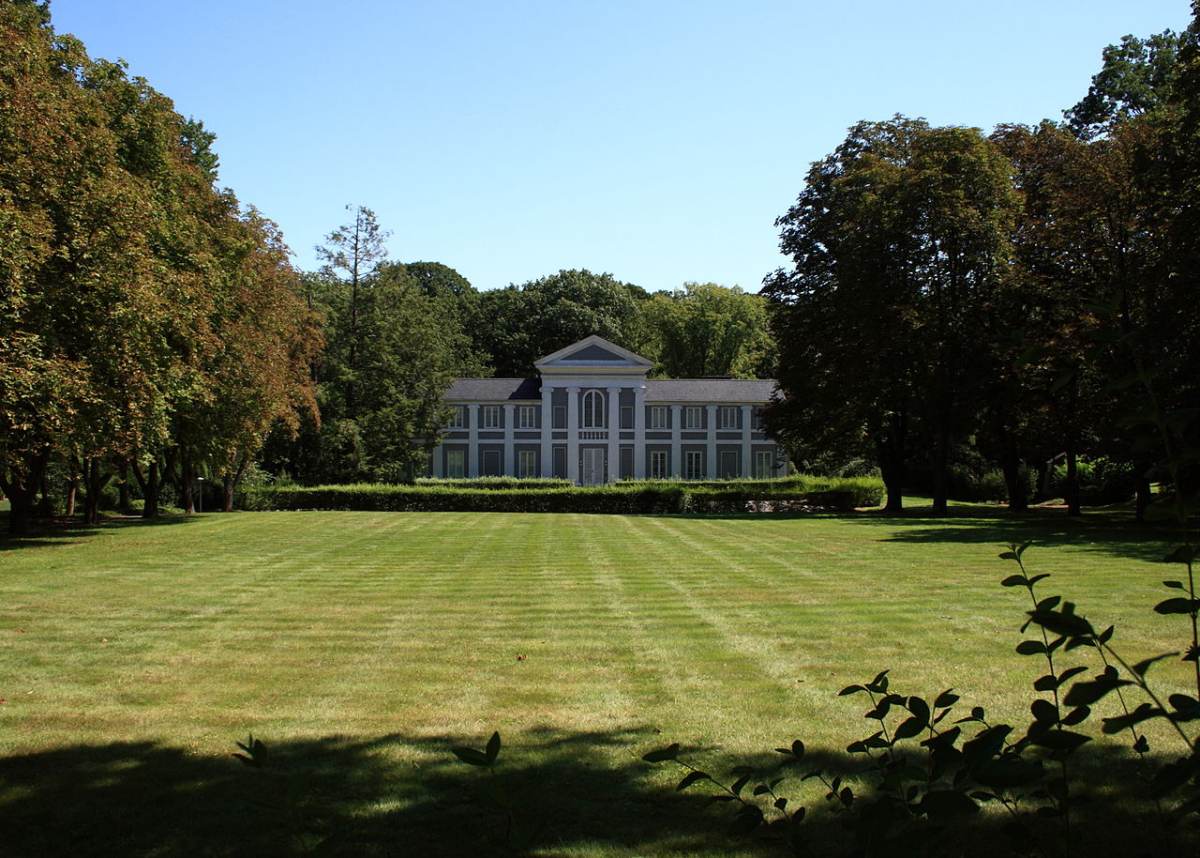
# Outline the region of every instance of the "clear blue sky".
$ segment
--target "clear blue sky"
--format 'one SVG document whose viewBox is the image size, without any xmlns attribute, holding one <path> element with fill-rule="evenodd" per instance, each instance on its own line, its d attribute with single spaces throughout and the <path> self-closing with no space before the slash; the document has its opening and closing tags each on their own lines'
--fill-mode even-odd
<svg viewBox="0 0 1200 858">
<path fill-rule="evenodd" d="M 393 259 L 443 261 L 486 289 L 574 267 L 605 271 L 650 289 L 674 288 L 690 279 L 757 289 L 765 273 L 781 264 L 773 223 L 800 191 L 808 164 L 835 148 L 852 122 L 904 113 L 940 123 L 980 126 L 1056 118 L 1085 92 L 1104 46 L 1122 37 L 1187 26 L 1187 0 L 1067 0 L 822 2 L 557 0 L 550 2 L 405 2 L 390 0 L 52 0 L 55 26 L 81 38 L 95 57 L 120 58 L 218 135 L 222 182 L 280 223 L 301 267 L 314 266 L 313 245 L 344 218 L 345 203 L 368 204 L 393 233 L 389 245 Z"/>
</svg>

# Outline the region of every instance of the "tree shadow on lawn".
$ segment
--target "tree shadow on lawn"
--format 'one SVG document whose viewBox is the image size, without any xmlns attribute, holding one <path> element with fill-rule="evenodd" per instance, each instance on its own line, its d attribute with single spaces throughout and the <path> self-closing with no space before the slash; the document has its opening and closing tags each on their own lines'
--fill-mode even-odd
<svg viewBox="0 0 1200 858">
<path fill-rule="evenodd" d="M 881 542 L 989 544 L 998 547 L 1032 540 L 1038 545 L 1052 547 L 1070 547 L 1145 561 L 1161 561 L 1178 540 L 1177 529 L 1164 524 L 1138 524 L 1132 521 L 1131 514 L 1124 511 L 1094 510 L 1079 518 L 1071 518 L 1062 510 L 1032 510 L 1026 513 L 1010 513 L 1000 506 L 994 510 L 972 506 L 951 509 L 946 516 L 932 516 L 922 507 L 896 514 L 873 511 L 839 517 L 845 521 L 864 526 L 891 529 Z"/>
<path fill-rule="evenodd" d="M 259 770 L 227 757 L 198 756 L 152 741 L 63 747 L 0 759 L 0 851 L 9 856 L 208 855 L 390 855 L 394 856 L 557 855 L 566 852 L 641 855 L 787 855 L 784 844 L 763 834 L 733 839 L 726 834 L 732 804 L 711 805 L 712 788 L 700 783 L 682 794 L 672 788 L 684 771 L 670 763 L 652 766 L 639 760 L 646 749 L 668 743 L 650 730 L 569 733 L 548 729 L 523 732 L 502 749 L 495 772 L 467 766 L 450 755 L 451 738 L 384 735 L 373 738 L 322 737 L 268 743 L 267 764 Z M 1129 793 L 1110 796 L 1092 824 L 1078 824 L 1080 854 L 1178 854 L 1179 843 L 1165 840 L 1139 791 L 1130 753 L 1105 745 L 1092 753 L 1091 771 L 1105 771 L 1104 783 L 1122 782 Z M 782 756 L 768 752 L 753 760 L 729 760 L 710 748 L 685 750 L 687 760 L 719 764 L 714 774 L 740 762 L 761 766 L 764 778 L 782 766 L 789 777 L 779 790 L 810 809 L 805 826 L 815 854 L 848 854 L 853 842 L 815 780 L 800 784 L 800 774 L 813 767 L 850 773 L 861 769 L 863 758 L 811 748 L 800 766 L 787 766 Z M 965 855 L 1009 855 L 1000 814 L 982 813 L 948 834 Z M 492 789 L 514 804 L 513 838 L 506 838 L 506 816 L 483 798 Z"/>
<path fill-rule="evenodd" d="M 37 520 L 28 534 L 19 536 L 10 535 L 8 531 L 8 513 L 0 510 L 0 552 L 40 546 L 65 545 L 78 543 L 105 530 L 183 525 L 195 520 L 195 516 L 177 515 L 161 515 L 152 519 L 144 519 L 139 516 L 110 515 L 103 517 L 99 525 L 89 525 L 77 519 L 57 518 L 49 521 Z"/>
</svg>

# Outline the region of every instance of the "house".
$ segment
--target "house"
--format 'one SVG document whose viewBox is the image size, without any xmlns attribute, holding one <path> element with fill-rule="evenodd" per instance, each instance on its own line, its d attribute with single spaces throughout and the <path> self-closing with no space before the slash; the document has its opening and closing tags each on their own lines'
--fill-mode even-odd
<svg viewBox="0 0 1200 858">
<path fill-rule="evenodd" d="M 565 478 L 584 486 L 630 478 L 679 479 L 765 478 L 786 475 L 787 462 L 783 452 L 763 430 L 760 412 L 776 391 L 775 381 L 719 378 L 647 379 L 652 362 L 600 337 L 593 335 L 536 361 L 536 378 L 460 378 L 451 385 L 445 399 L 453 409 L 451 421 L 432 456 L 431 471 L 437 477 L 516 476 Z"/>
</svg>

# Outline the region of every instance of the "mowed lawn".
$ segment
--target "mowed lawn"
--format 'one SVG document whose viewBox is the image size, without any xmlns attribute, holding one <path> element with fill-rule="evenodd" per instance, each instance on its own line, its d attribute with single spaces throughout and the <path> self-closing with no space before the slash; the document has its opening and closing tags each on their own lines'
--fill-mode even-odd
<svg viewBox="0 0 1200 858">
<path fill-rule="evenodd" d="M 1152 614 L 1174 569 L 1156 561 L 1166 552 L 1162 534 L 1119 526 L 1102 514 L 1071 522 L 1059 511 L 1013 520 L 995 512 L 961 508 L 953 518 L 904 517 L 708 518 L 512 514 L 246 513 L 107 526 L 0 543 L 0 835 L 4 854 L 492 854 L 501 850 L 506 823 L 480 792 L 488 775 L 453 760 L 450 745 L 483 743 L 497 729 L 505 740 L 494 785 L 517 806 L 511 851 L 543 855 L 754 854 L 766 845 L 722 838 L 722 808 L 701 808 L 702 793 L 672 794 L 676 771 L 639 762 L 645 750 L 679 740 L 693 759 L 721 770 L 748 756 L 773 764 L 770 749 L 801 737 L 816 753 L 837 752 L 866 729 L 862 698 L 837 698 L 837 689 L 889 667 L 896 690 L 933 695 L 950 685 L 992 717 L 1027 724 L 1028 687 L 1044 665 L 1013 653 L 1027 601 L 1022 591 L 997 585 L 1013 568 L 996 557 L 1008 540 L 1036 539 L 1026 558 L 1033 571 L 1052 573 L 1043 594 L 1061 592 L 1097 623 L 1116 623 L 1118 645 L 1137 658 L 1182 646 L 1185 621 Z M 228 755 L 249 732 L 267 743 L 270 763 L 262 772 L 243 767 Z M 1186 670 L 1174 661 L 1156 665 L 1154 676 L 1170 690 L 1185 688 Z"/>
</svg>

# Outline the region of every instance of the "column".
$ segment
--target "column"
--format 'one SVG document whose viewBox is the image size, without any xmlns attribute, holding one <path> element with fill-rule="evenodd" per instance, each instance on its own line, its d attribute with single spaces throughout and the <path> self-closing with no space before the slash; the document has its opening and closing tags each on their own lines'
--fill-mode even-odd
<svg viewBox="0 0 1200 858">
<path fill-rule="evenodd" d="M 752 427 L 752 406 L 744 405 L 741 408 L 742 433 L 741 454 L 741 472 L 743 477 L 750 478 L 754 476 L 753 471 L 751 437 Z"/>
<path fill-rule="evenodd" d="M 443 462 L 444 458 L 443 447 L 440 443 L 433 448 L 432 455 L 432 476 L 440 479 L 443 475 Z"/>
<path fill-rule="evenodd" d="M 708 479 L 716 479 L 718 471 L 716 457 L 717 405 L 707 405 L 707 465 L 706 469 Z"/>
<path fill-rule="evenodd" d="M 544 478 L 552 476 L 553 468 L 552 440 L 553 434 L 553 388 L 544 382 L 541 387 L 541 434 L 540 438 L 541 448 L 541 459 L 540 476 Z"/>
<path fill-rule="evenodd" d="M 568 400 L 567 409 L 567 477 L 572 483 L 579 483 L 579 425 L 578 412 L 580 387 L 567 387 Z"/>
<path fill-rule="evenodd" d="M 620 440 L 620 387 L 608 387 L 606 390 L 608 402 L 608 421 L 607 482 L 615 482 L 619 480 L 620 468 L 619 444 Z"/>
<path fill-rule="evenodd" d="M 640 480 L 646 478 L 646 461 L 647 457 L 645 439 L 645 385 L 640 383 L 635 389 L 634 420 L 634 478 Z"/>
<path fill-rule="evenodd" d="M 680 479 L 683 475 L 681 444 L 681 431 L 682 409 L 680 405 L 671 405 L 671 437 L 670 472 L 673 479 Z"/>
<path fill-rule="evenodd" d="M 480 404 L 470 404 L 468 408 L 469 433 L 467 457 L 467 477 L 476 479 L 479 475 L 479 456 L 478 429 L 480 421 Z"/>
<path fill-rule="evenodd" d="M 506 476 L 516 476 L 513 459 L 514 455 L 514 405 L 506 402 L 503 406 L 504 434 L 503 465 L 502 474 Z"/>
</svg>

